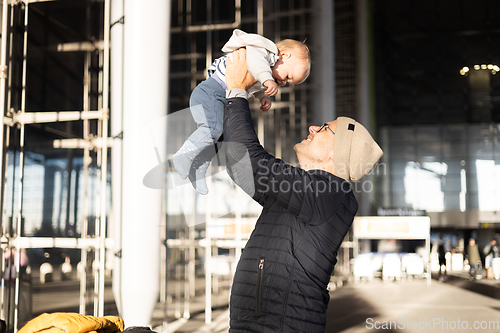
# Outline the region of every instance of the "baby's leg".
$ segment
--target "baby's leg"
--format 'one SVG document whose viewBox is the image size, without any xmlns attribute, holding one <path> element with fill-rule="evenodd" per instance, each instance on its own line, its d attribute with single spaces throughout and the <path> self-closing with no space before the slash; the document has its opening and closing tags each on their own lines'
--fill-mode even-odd
<svg viewBox="0 0 500 333">
<path fill-rule="evenodd" d="M 198 129 L 188 138 L 177 152 L 173 156 L 173 163 L 175 168 L 181 177 L 183 179 L 187 178 L 192 162 L 195 158 L 203 149 L 207 145 L 200 144 L 198 140 L 196 146 L 190 139 L 194 136 L 202 136 L 202 134 L 205 130 L 205 127 L 198 127 Z M 189 107 L 194 119 L 199 116 L 194 115 L 198 113 L 204 114 L 203 105 L 199 104 L 198 105 Z"/>
<path fill-rule="evenodd" d="M 205 178 L 208 169 L 210 165 L 211 161 L 216 154 L 215 145 L 210 146 L 212 147 L 208 147 L 201 152 L 192 162 L 189 174 L 189 179 L 194 187 L 199 193 L 204 195 L 208 193 L 208 189 Z"/>
<path fill-rule="evenodd" d="M 197 125 L 197 129 L 193 133 L 188 139 L 195 146 L 201 150 L 214 145 L 222 134 L 222 125 L 224 109 L 225 96 L 225 92 L 215 79 L 210 78 L 196 86 L 190 99 L 190 108 L 194 119 Z"/>
<path fill-rule="evenodd" d="M 205 174 L 212 159 L 216 155 L 215 145 L 217 141 L 222 134 L 222 125 L 224 108 L 225 92 L 218 82 L 211 78 L 209 78 L 197 86 L 192 93 L 190 101 L 192 115 L 197 125 L 197 129 L 188 139 L 183 146 L 174 156 L 174 165 L 183 179 L 188 175 L 197 191 L 203 194 L 209 193 L 205 180 Z M 204 154 L 200 154 L 203 150 Z"/>
<path fill-rule="evenodd" d="M 210 83 L 206 80 L 199 84 L 192 92 L 190 100 L 190 111 L 197 125 L 197 128 L 191 135 L 177 152 L 173 156 L 173 165 L 183 180 L 187 177 L 193 160 L 201 151 L 213 144 L 211 132 L 213 127 L 214 101 L 217 97 L 214 94 Z"/>
</svg>

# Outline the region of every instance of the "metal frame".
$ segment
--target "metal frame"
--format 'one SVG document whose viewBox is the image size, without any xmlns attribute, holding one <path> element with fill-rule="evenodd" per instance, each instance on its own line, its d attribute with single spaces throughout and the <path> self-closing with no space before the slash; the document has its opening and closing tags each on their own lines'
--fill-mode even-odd
<svg viewBox="0 0 500 333">
<path fill-rule="evenodd" d="M 0 165 L 3 171 L 1 177 L 0 207 L 2 214 L 2 260 L 6 250 L 14 249 L 46 247 L 59 248 L 77 248 L 82 250 L 82 261 L 87 261 L 87 250 L 93 248 L 98 252 L 99 266 L 94 272 L 94 316 L 104 316 L 105 251 L 113 246 L 112 240 L 105 238 L 107 225 L 106 220 L 107 154 L 113 138 L 108 138 L 109 100 L 109 88 L 110 0 L 104 0 L 104 41 L 94 42 L 59 44 L 56 49 L 60 52 L 78 51 L 86 52 L 84 74 L 84 110 L 76 111 L 41 112 L 26 112 L 26 95 L 28 19 L 28 6 L 32 3 L 40 2 L 43 0 L 27 0 L 23 1 L 3 1 L 2 36 L 10 36 L 10 44 L 7 46 L 7 38 L 2 38 L 0 58 L 0 114 L 4 117 L 0 126 Z M 53 122 L 83 120 L 84 130 L 83 139 L 54 140 L 53 148 L 84 149 L 84 176 L 83 223 L 81 239 L 57 237 L 51 238 L 21 237 L 21 224 L 23 209 L 22 205 L 24 161 L 24 133 L 26 124 L 33 124 Z M 7 217 L 3 215 L 3 203 L 5 199 L 5 190 L 7 162 L 6 153 L 9 146 L 8 135 L 4 135 L 4 126 L 7 126 L 7 134 L 10 127 L 17 126 L 20 132 L 20 153 L 18 189 L 19 187 L 19 206 L 16 213 L 17 217 L 15 230 L 4 230 Z M 24 6 L 24 22 L 22 80 L 21 106 L 19 110 L 10 110 L 11 100 L 11 83 L 10 76 L 11 70 L 13 10 L 15 6 Z M 88 166 L 91 162 L 90 149 L 97 150 L 98 177 L 100 185 L 95 196 L 97 203 L 95 238 L 88 238 L 89 180 Z M 91 80 L 90 68 L 92 51 L 99 52 L 100 65 L 101 70 L 98 77 L 99 91 L 99 110 L 91 111 L 89 107 L 89 99 Z M 14 324 L 14 331 L 18 330 L 20 279 L 19 280 L 20 255 L 18 255 L 16 266 Z M 80 299 L 80 314 L 86 314 L 86 301 L 87 293 L 86 286 L 87 274 L 85 269 L 81 272 Z M 91 137 L 89 123 L 91 119 L 98 120 L 98 137 Z M 11 14 L 11 28 L 8 27 L 8 18 L 9 6 Z M 2 298 L 2 315 L 5 319 L 5 305 Z M 1 298 L 5 292 L 2 274 Z M 8 57 L 10 65 L 6 66 Z"/>
</svg>

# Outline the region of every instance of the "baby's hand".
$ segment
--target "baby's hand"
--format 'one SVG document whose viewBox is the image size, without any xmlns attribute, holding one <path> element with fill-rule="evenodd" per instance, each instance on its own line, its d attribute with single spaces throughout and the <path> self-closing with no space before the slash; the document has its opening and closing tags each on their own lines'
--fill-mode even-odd
<svg viewBox="0 0 500 333">
<path fill-rule="evenodd" d="M 272 103 L 270 98 L 268 96 L 264 96 L 260 101 L 261 102 L 261 106 L 260 109 L 264 112 L 268 111 L 270 108 Z"/>
<path fill-rule="evenodd" d="M 267 88 L 266 91 L 264 93 L 268 96 L 275 96 L 278 91 L 278 84 L 273 80 L 268 80 L 263 83 L 263 85 Z"/>
</svg>

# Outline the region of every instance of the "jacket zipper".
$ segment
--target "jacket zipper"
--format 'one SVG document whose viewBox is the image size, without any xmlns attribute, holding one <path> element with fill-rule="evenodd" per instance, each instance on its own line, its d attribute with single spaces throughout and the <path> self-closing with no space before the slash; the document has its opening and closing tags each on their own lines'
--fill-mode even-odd
<svg viewBox="0 0 500 333">
<path fill-rule="evenodd" d="M 260 316 L 261 310 L 261 297 L 262 289 L 263 277 L 264 259 L 262 258 L 261 257 L 258 268 L 259 269 L 258 274 L 257 297 L 256 312 L 256 316 Z"/>
</svg>

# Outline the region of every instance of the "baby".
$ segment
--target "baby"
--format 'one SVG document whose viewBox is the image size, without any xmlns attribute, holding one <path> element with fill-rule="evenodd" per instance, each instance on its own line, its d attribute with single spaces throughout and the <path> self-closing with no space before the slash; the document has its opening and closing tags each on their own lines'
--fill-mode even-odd
<svg viewBox="0 0 500 333">
<path fill-rule="evenodd" d="M 232 54 L 227 54 L 215 60 L 208 70 L 209 78 L 197 85 L 191 94 L 190 103 L 190 110 L 197 125 L 196 129 L 177 152 L 173 156 L 173 164 L 182 179 L 189 178 L 194 188 L 201 194 L 207 194 L 208 190 L 205 180 L 205 175 L 210 163 L 216 152 L 216 144 L 222 134 L 222 127 L 224 110 L 226 85 L 225 80 L 226 58 L 231 58 Z M 275 44 L 268 39 L 256 34 L 249 34 L 235 28 L 232 36 L 222 49 L 223 52 L 230 53 L 242 47 L 247 49 L 247 62 L 249 71 L 258 82 L 247 90 L 248 97 L 254 96 L 260 100 L 262 111 L 268 111 L 271 106 L 270 96 L 276 95 L 279 86 L 290 84 L 299 84 L 305 81 L 310 74 L 311 60 L 309 50 L 304 43 L 289 39 L 283 40 Z"/>
</svg>

